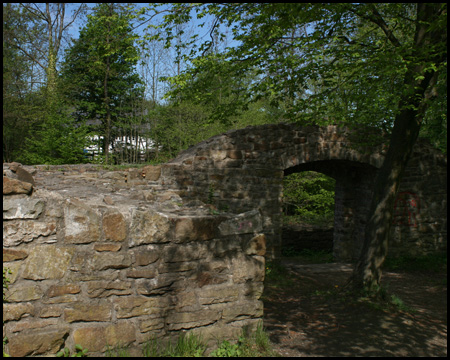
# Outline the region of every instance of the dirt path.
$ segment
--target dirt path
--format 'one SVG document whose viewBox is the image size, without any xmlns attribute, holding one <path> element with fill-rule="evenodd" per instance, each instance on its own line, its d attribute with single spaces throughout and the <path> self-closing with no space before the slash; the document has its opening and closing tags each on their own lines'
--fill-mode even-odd
<svg viewBox="0 0 450 360">
<path fill-rule="evenodd" d="M 351 271 L 350 265 L 335 264 L 300 265 L 293 263 L 285 263 L 293 277 L 293 285 L 281 290 L 268 287 L 264 294 L 265 327 L 273 344 L 274 350 L 282 356 L 447 356 L 447 295 L 446 274 L 396 273 L 383 273 L 383 286 L 387 288 L 390 294 L 395 294 L 403 301 L 405 305 L 416 310 L 413 314 L 403 311 L 392 311 L 377 309 L 366 303 L 356 303 L 337 294 L 335 290 L 344 285 Z"/>
</svg>

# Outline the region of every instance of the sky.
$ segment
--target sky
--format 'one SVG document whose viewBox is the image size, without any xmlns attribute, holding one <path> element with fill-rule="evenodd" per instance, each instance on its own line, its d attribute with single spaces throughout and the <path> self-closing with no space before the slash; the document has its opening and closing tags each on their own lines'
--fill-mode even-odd
<svg viewBox="0 0 450 360">
<path fill-rule="evenodd" d="M 195 30 L 198 34 L 200 39 L 204 39 L 208 37 L 208 30 L 207 26 L 200 28 L 198 25 L 206 21 L 207 23 L 212 21 L 212 17 L 208 19 L 208 16 L 202 19 L 197 19 L 194 13 L 192 21 L 192 24 Z M 79 30 L 81 29 L 86 18 L 87 17 L 83 16 L 78 19 L 71 25 L 69 29 L 69 33 L 73 38 L 77 39 L 79 34 Z M 68 9 L 66 17 L 69 22 L 71 17 L 73 9 L 79 8 L 80 3 L 66 3 L 67 9 Z M 144 30 L 150 22 L 149 22 L 135 29 L 138 34 L 143 34 Z M 135 4 L 138 9 L 151 4 L 135 3 Z M 160 15 L 155 17 L 152 23 L 158 22 L 162 19 L 162 15 Z M 92 3 L 87 3 L 88 6 L 91 10 L 96 4 Z M 88 11 L 88 13 L 92 13 L 92 11 Z"/>
<path fill-rule="evenodd" d="M 209 38 L 209 29 L 208 25 L 213 21 L 212 17 L 206 17 L 201 19 L 197 19 L 194 11 L 193 13 L 192 20 L 186 31 L 187 36 L 191 36 L 198 33 L 198 42 L 208 40 Z M 86 16 L 82 15 L 72 24 L 68 30 L 69 35 L 74 39 L 79 38 L 79 32 L 86 23 Z M 172 64 L 164 64 L 166 72 L 160 71 L 158 76 L 171 76 L 175 75 L 177 68 L 174 62 L 174 55 L 172 55 Z M 143 35 L 145 30 L 150 23 L 156 24 L 162 20 L 162 15 L 157 15 L 152 20 L 136 28 L 134 32 L 139 35 Z M 66 3 L 66 23 L 70 22 L 72 18 L 72 14 L 80 5 L 80 3 Z M 160 102 L 164 92 L 163 88 L 167 87 L 167 85 L 160 82 L 161 90 L 158 94 L 158 99 Z M 136 8 L 141 8 L 144 6 L 148 6 L 150 4 L 136 3 Z M 87 3 L 89 9 L 94 8 L 96 4 L 92 3 Z M 206 22 L 205 27 L 198 27 L 202 22 Z M 63 50 L 60 54 L 61 60 L 64 55 Z M 143 71 L 138 67 L 138 74 Z M 233 42 L 229 42 L 226 46 L 230 46 Z M 88 10 L 88 14 L 92 13 L 92 10 Z M 167 70 L 170 66 L 172 70 Z M 163 64 L 159 64 L 162 68 Z"/>
</svg>

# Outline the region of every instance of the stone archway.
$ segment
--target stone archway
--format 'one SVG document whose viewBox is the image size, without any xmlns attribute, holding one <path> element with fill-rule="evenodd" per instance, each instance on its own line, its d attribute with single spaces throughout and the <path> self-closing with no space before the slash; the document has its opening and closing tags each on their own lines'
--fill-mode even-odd
<svg viewBox="0 0 450 360">
<path fill-rule="evenodd" d="M 284 174 L 307 170 L 319 171 L 336 179 L 336 200 L 334 242 L 334 254 L 338 260 L 356 259 L 362 246 L 361 241 L 371 196 L 372 182 L 384 159 L 385 147 L 378 131 L 378 143 L 367 143 L 367 139 L 377 134 L 377 130 L 369 128 L 354 130 L 333 125 L 321 127 L 317 126 L 301 126 L 294 124 L 270 124 L 231 131 L 215 136 L 184 151 L 176 158 L 162 167 L 162 177 L 166 184 L 179 190 L 182 196 L 207 202 L 212 200 L 219 209 L 237 213 L 258 209 L 264 220 L 263 229 L 267 242 L 268 256 L 275 257 L 281 252 L 281 207 L 282 179 Z M 430 234 L 425 249 L 432 251 L 446 248 L 446 202 L 442 203 L 442 190 L 438 196 L 427 188 L 430 173 L 436 183 L 443 185 L 446 199 L 446 157 L 424 142 L 418 142 L 400 190 L 421 198 L 421 203 L 433 204 L 437 211 L 432 215 L 428 212 L 414 213 L 414 224 L 422 223 Z M 393 245 L 397 243 L 400 252 L 405 250 L 405 245 L 410 239 L 420 240 L 417 230 L 412 238 L 410 222 L 398 221 L 393 227 Z M 399 214 L 407 213 L 411 201 L 398 202 L 405 210 L 398 209 Z M 432 221 L 437 224 L 433 231 L 429 225 Z"/>
</svg>

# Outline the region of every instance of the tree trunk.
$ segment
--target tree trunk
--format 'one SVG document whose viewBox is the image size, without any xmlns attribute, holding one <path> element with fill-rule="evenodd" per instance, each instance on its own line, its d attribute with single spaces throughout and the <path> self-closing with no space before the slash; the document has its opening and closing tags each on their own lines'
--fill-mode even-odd
<svg viewBox="0 0 450 360">
<path fill-rule="evenodd" d="M 390 229 L 393 213 L 393 208 L 400 181 L 405 169 L 420 131 L 421 124 L 430 98 L 435 95 L 433 89 L 437 81 L 437 74 L 435 70 L 425 69 L 425 60 L 433 62 L 436 66 L 446 59 L 446 53 L 429 53 L 427 58 L 423 59 L 424 48 L 428 48 L 442 41 L 442 37 L 447 35 L 440 28 L 430 32 L 430 25 L 439 12 L 439 4 L 419 4 L 415 40 L 415 51 L 410 58 L 420 61 L 415 62 L 422 65 L 411 65 L 405 76 L 404 85 L 405 89 L 414 89 L 401 97 L 399 107 L 400 111 L 395 120 L 388 151 L 385 160 L 376 177 L 373 196 L 367 224 L 362 252 L 351 277 L 349 283 L 354 289 L 363 290 L 369 294 L 378 292 L 382 275 L 381 266 L 387 254 Z"/>
</svg>

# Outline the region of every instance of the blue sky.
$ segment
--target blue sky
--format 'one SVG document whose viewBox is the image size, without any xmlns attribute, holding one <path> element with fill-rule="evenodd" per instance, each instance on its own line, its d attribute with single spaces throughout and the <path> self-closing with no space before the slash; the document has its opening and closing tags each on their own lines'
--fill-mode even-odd
<svg viewBox="0 0 450 360">
<path fill-rule="evenodd" d="M 198 42 L 204 41 L 209 39 L 209 26 L 213 20 L 212 17 L 205 17 L 201 19 L 197 19 L 193 11 L 193 18 L 186 31 L 188 37 L 198 33 Z M 76 40 L 79 36 L 79 32 L 86 20 L 86 16 L 84 15 L 78 18 L 68 29 L 68 33 Z M 71 20 L 73 11 L 79 7 L 80 3 L 69 3 L 66 8 L 66 18 L 67 23 Z M 174 61 L 172 63 L 172 72 L 167 73 L 167 66 L 165 67 L 166 72 L 160 71 L 159 76 L 174 76 L 176 71 L 176 66 L 173 65 Z M 149 21 L 143 25 L 138 27 L 134 31 L 139 35 L 143 35 L 145 29 L 150 23 Z M 150 21 L 153 25 L 162 20 L 162 15 L 158 15 Z M 160 82 L 161 90 L 158 95 L 159 100 L 164 93 L 164 88 L 168 85 Z M 139 8 L 145 6 L 149 6 L 149 4 L 139 3 L 135 5 Z M 91 9 L 97 4 L 91 3 L 86 5 Z M 206 23 L 204 27 L 197 26 L 205 21 Z M 142 69 L 138 67 L 138 72 L 141 73 Z M 226 45 L 230 46 L 232 43 L 230 38 L 230 42 Z M 172 60 L 174 59 L 174 54 L 172 51 Z M 61 51 L 60 56 L 65 55 Z M 147 58 L 146 61 L 150 61 L 152 60 Z M 88 14 L 92 12 L 88 10 Z"/>
</svg>

